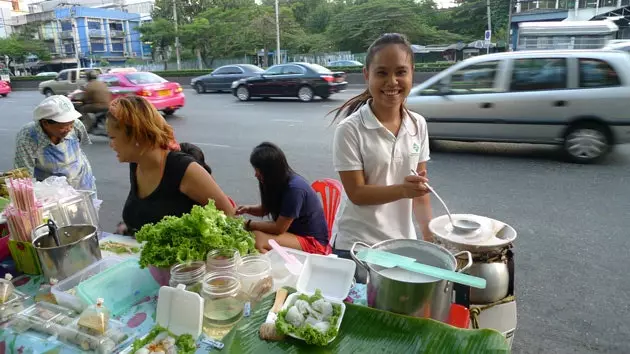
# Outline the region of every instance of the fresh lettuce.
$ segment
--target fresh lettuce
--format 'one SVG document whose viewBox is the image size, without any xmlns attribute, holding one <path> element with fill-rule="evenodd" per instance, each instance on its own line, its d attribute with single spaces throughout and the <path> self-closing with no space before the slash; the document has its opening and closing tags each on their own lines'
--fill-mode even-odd
<svg viewBox="0 0 630 354">
<path fill-rule="evenodd" d="M 276 328 L 279 333 L 286 334 L 291 333 L 303 338 L 306 343 L 313 345 L 324 346 L 328 344 L 329 340 L 336 337 L 338 333 L 337 326 L 341 312 L 341 306 L 337 304 L 332 303 L 333 311 L 332 315 L 328 319 L 330 326 L 326 333 L 322 333 L 314 328 L 310 324 L 305 324 L 299 327 L 296 327 L 292 325 L 285 320 L 285 316 L 288 309 L 279 312 L 276 322 Z M 314 295 L 309 297 L 308 295 L 302 294 L 298 295 L 298 299 L 304 300 L 312 304 L 313 302 L 323 298 L 321 292 L 318 288 Z"/>
<path fill-rule="evenodd" d="M 174 335 L 173 333 L 162 327 L 157 325 L 143 338 L 135 340 L 132 345 L 132 349 L 131 353 L 134 353 L 140 349 L 153 342 L 153 341 L 160 333 L 167 332 L 170 337 L 176 338 L 175 345 L 179 354 L 194 354 L 196 350 L 196 342 L 192 335 L 186 334 L 179 336 Z"/>
<path fill-rule="evenodd" d="M 168 268 L 179 263 L 204 260 L 209 251 L 218 249 L 220 250 L 237 249 L 241 255 L 256 253 L 254 235 L 244 229 L 242 219 L 229 217 L 215 207 L 214 201 L 210 200 L 206 207 L 194 206 L 189 214 L 185 214 L 180 217 L 167 216 L 157 223 L 144 225 L 135 235 L 139 242 L 147 241 L 142 250 L 139 263 L 141 267 L 153 266 L 160 268 Z"/>
</svg>

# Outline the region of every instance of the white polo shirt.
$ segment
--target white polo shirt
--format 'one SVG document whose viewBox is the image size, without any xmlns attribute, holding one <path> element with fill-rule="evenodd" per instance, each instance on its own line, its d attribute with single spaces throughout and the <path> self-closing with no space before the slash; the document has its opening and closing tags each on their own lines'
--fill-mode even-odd
<svg viewBox="0 0 630 354">
<path fill-rule="evenodd" d="M 340 122 L 336 128 L 333 143 L 333 157 L 334 167 L 337 172 L 363 170 L 366 184 L 386 186 L 403 183 L 406 176 L 410 175 L 412 169 L 416 171 L 418 164 L 429 160 L 429 144 L 428 133 L 425 119 L 413 111 L 411 116 L 405 114 L 397 137 L 381 124 L 372 111 L 368 102 L 357 111 Z M 334 247 L 341 250 L 349 250 L 354 242 L 361 241 L 371 245 L 389 239 L 417 239 L 413 221 L 412 199 L 402 199 L 388 204 L 359 206 L 351 202 L 345 192 L 337 214 L 333 232 L 335 236 Z"/>
</svg>

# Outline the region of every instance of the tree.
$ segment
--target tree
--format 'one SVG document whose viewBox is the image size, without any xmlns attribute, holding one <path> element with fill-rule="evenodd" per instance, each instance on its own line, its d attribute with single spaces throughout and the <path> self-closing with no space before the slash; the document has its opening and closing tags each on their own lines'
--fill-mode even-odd
<svg viewBox="0 0 630 354">
<path fill-rule="evenodd" d="M 139 31 L 141 34 L 143 42 L 150 42 L 153 48 L 152 53 L 154 61 L 159 52 L 164 64 L 164 70 L 167 70 L 168 52 L 169 47 L 174 44 L 175 36 L 175 32 L 173 24 L 164 18 L 158 18 L 152 22 L 148 22 L 143 24 L 139 27 Z"/>
<path fill-rule="evenodd" d="M 181 34 L 182 44 L 192 49 L 196 54 L 200 65 L 199 69 L 202 69 L 201 64 L 203 61 L 207 67 L 210 66 L 205 60 L 209 56 L 214 38 L 213 29 L 208 19 L 201 17 L 199 18 L 195 18 L 193 22 L 182 26 L 181 29 Z"/>
<path fill-rule="evenodd" d="M 38 40 L 26 39 L 17 35 L 12 35 L 10 38 L 0 39 L 0 56 L 5 56 L 9 57 L 9 64 L 13 63 L 17 64 L 20 63 L 24 63 L 27 58 L 32 55 L 37 56 L 39 60 L 50 60 L 50 53 L 44 43 Z"/>
</svg>

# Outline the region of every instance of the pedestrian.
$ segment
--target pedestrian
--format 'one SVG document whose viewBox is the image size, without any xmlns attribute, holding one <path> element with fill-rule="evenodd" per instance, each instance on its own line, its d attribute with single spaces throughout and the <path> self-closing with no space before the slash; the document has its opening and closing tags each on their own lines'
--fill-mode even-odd
<svg viewBox="0 0 630 354">
<path fill-rule="evenodd" d="M 270 142 L 263 142 L 254 149 L 250 157 L 250 162 L 254 169 L 259 186 L 261 203 L 257 205 L 241 206 L 237 208 L 237 215 L 247 214 L 258 217 L 271 216 L 271 221 L 255 221 L 250 219 L 245 222 L 245 228 L 254 233 L 256 241 L 256 247 L 260 252 L 265 253 L 270 249 L 269 240 L 274 240 L 280 245 L 310 253 L 327 255 L 332 251 L 328 241 L 328 229 L 321 201 L 316 193 L 305 179 L 293 171 L 289 165 L 285 155 L 280 148 Z"/>
<path fill-rule="evenodd" d="M 429 159 L 429 143 L 426 123 L 423 117 L 407 109 L 404 104 L 412 86 L 414 69 L 413 51 L 406 37 L 400 34 L 388 33 L 375 40 L 369 47 L 363 72 L 368 88 L 361 94 L 352 98 L 336 110 L 335 119 L 343 117 L 336 127 L 333 143 L 333 156 L 334 168 L 338 172 L 345 191 L 343 199 L 337 214 L 334 230 L 334 252 L 341 257 L 349 258 L 349 250 L 355 242 L 360 241 L 370 245 L 390 239 L 417 239 L 412 214 L 420 226 L 425 240 L 431 240 L 428 224 L 431 218 L 430 198 L 427 191 L 426 163 Z M 417 172 L 418 176 L 411 174 L 412 170 Z"/>
<path fill-rule="evenodd" d="M 70 186 L 78 190 L 96 191 L 95 179 L 88 159 L 81 146 L 92 143 L 85 127 L 79 119 L 81 115 L 66 96 L 57 95 L 45 98 L 35 109 L 33 113 L 34 121 L 28 123 L 19 130 L 16 139 L 16 148 L 14 160 L 14 168 L 26 168 L 36 180 L 42 181 L 51 176 L 62 176 L 66 178 Z"/>
<path fill-rule="evenodd" d="M 173 129 L 149 101 L 140 96 L 130 96 L 116 98 L 110 106 L 107 119 L 107 131 L 110 138 L 110 146 L 116 152 L 118 160 L 122 163 L 129 163 L 130 190 L 123 209 L 123 224 L 119 225 L 117 232 L 132 236 L 145 224 L 156 223 L 166 216 L 174 216 L 179 217 L 183 214 L 189 213 L 194 205 L 205 205 L 213 199 L 217 208 L 230 216 L 234 215 L 235 210 L 230 201 L 207 170 L 192 156 L 184 153 L 176 142 Z"/>
</svg>

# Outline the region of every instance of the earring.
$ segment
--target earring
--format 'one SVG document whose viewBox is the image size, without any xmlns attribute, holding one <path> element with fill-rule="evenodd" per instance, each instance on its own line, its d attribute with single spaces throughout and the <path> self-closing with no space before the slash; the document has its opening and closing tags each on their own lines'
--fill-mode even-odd
<svg viewBox="0 0 630 354">
<path fill-rule="evenodd" d="M 139 147 L 139 143 L 136 143 L 135 146 L 138 147 Z"/>
</svg>

